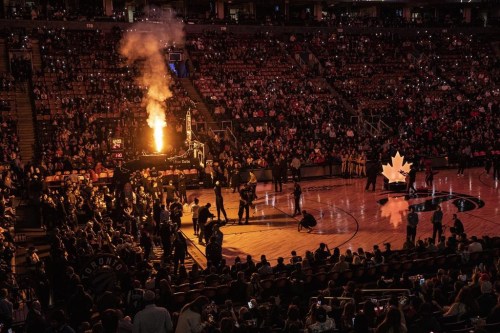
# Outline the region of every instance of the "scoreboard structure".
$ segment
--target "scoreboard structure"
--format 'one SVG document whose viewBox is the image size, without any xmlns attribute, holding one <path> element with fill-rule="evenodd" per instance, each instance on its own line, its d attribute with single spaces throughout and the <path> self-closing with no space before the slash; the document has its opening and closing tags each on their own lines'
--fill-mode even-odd
<svg viewBox="0 0 500 333">
<path fill-rule="evenodd" d="M 123 160 L 124 156 L 124 142 L 123 138 L 112 138 L 111 141 L 110 148 L 113 160 Z"/>
</svg>

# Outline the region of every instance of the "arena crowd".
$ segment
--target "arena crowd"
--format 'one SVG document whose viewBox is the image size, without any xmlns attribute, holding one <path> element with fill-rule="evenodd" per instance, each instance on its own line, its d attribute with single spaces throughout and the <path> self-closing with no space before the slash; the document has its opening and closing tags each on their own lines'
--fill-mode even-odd
<svg viewBox="0 0 500 333">
<path fill-rule="evenodd" d="M 14 324 L 21 289 L 30 292 L 25 332 L 304 332 L 444 332 L 460 329 L 499 332 L 500 282 L 498 277 L 500 242 L 499 238 L 455 232 L 448 237 L 407 242 L 402 250 L 386 248 L 330 250 L 325 243 L 303 254 L 285 254 L 274 263 L 266 258 L 222 258 L 223 235 L 205 202 L 199 204 L 200 217 L 208 218 L 202 227 L 209 261 L 205 270 L 194 264 L 188 267 L 186 240 L 179 229 L 185 204 L 193 205 L 193 199 L 186 196 L 186 175 L 179 169 L 167 174 L 153 168 L 131 173 L 111 156 L 110 138 L 124 137 L 125 161 L 135 159 L 149 149 L 148 143 L 137 140 L 146 129 L 145 114 L 140 104 L 146 89 L 133 82 L 138 67 L 124 65 L 116 49 L 123 31 L 70 31 L 39 28 L 27 35 L 39 41 L 43 68 L 31 73 L 21 61 L 15 63 L 12 74 L 2 74 L 0 86 L 2 158 L 1 184 L 0 317 L 4 331 Z M 421 34 L 411 37 L 392 35 L 297 35 L 275 36 L 268 32 L 249 37 L 209 32 L 187 37 L 186 48 L 190 55 L 189 71 L 193 83 L 217 120 L 231 119 L 240 147 L 233 147 L 228 137 L 201 130 L 198 134 L 210 148 L 207 158 L 216 162 L 199 174 L 232 187 L 240 169 L 267 168 L 283 163 L 284 170 L 309 164 L 336 164 L 365 166 L 368 160 L 387 160 L 397 149 L 416 162 L 423 158 L 441 156 L 499 168 L 499 114 L 498 59 L 486 38 L 475 36 L 447 34 Z M 12 273 L 12 257 L 16 247 L 11 231 L 14 196 L 31 199 L 38 209 L 41 225 L 50 234 L 50 256 L 41 259 L 35 246 L 28 249 L 23 280 Z M 39 140 L 37 162 L 20 161 L 11 93 L 16 90 L 16 80 L 29 80 Z M 191 109 L 195 128 L 203 128 L 204 118 L 175 77 L 171 86 L 174 97 L 167 101 L 168 136 L 175 138 L 166 152 L 171 156 L 185 152 L 183 116 Z M 294 59 L 304 53 L 318 61 L 314 66 L 302 65 Z M 23 36 L 11 40 L 10 48 L 32 47 Z M 348 166 L 342 172 L 365 176 L 365 168 Z M 377 124 L 378 135 L 369 135 L 364 120 Z M 101 268 L 94 258 L 109 260 Z M 54 176 L 60 177 L 53 185 L 45 181 Z M 381 289 L 375 296 L 364 289 Z"/>
</svg>

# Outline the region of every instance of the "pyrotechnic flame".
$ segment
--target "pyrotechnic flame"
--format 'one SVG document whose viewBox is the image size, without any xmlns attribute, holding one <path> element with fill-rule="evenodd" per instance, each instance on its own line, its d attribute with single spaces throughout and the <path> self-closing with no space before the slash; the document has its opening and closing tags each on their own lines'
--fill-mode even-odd
<svg viewBox="0 0 500 333">
<path fill-rule="evenodd" d="M 163 128 L 167 125 L 163 115 L 163 117 L 161 117 L 161 112 L 149 112 L 148 124 L 154 131 L 154 136 L 155 146 L 156 150 L 158 153 L 162 151 L 163 147 Z"/>
<path fill-rule="evenodd" d="M 171 17 L 165 18 L 163 24 L 153 24 L 141 23 L 133 26 L 133 29 L 128 30 L 123 36 L 120 47 L 120 53 L 126 58 L 129 65 L 138 60 L 142 61 L 141 65 L 141 75 L 135 79 L 138 85 L 147 87 L 147 93 L 143 98 L 143 104 L 146 108 L 148 115 L 148 125 L 153 129 L 156 151 L 161 152 L 164 144 L 163 135 L 163 129 L 167 124 L 165 118 L 166 107 L 165 101 L 172 96 L 169 86 L 171 78 L 166 66 L 164 56 L 162 51 L 165 46 L 164 41 L 169 41 L 175 43 L 181 43 L 184 35 L 182 23 Z"/>
</svg>

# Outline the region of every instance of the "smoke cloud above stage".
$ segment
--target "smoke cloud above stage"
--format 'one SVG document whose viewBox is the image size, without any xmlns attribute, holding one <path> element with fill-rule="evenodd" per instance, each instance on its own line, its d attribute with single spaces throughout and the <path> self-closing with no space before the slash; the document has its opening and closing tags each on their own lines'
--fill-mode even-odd
<svg viewBox="0 0 500 333">
<path fill-rule="evenodd" d="M 166 127 L 165 112 L 165 100 L 173 96 L 169 88 L 170 83 L 172 79 L 168 70 L 164 56 L 163 50 L 167 47 L 175 45 L 182 45 L 184 38 L 183 23 L 170 14 L 165 14 L 156 22 L 143 22 L 135 24 L 125 32 L 120 43 L 119 50 L 120 54 L 125 57 L 128 65 L 133 65 L 136 61 L 140 67 L 140 75 L 135 79 L 138 85 L 147 87 L 147 92 L 143 98 L 143 104 L 147 111 L 148 115 L 148 124 L 154 131 L 154 138 L 157 152 L 161 152 L 163 148 L 163 128 Z"/>
</svg>

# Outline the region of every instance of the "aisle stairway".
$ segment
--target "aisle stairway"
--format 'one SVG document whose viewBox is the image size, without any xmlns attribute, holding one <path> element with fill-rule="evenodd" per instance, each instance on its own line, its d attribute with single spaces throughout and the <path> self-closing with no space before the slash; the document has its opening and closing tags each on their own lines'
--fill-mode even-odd
<svg viewBox="0 0 500 333">
<path fill-rule="evenodd" d="M 15 272 L 20 275 L 26 273 L 26 254 L 29 247 L 34 246 L 38 250 L 38 254 L 41 259 L 47 258 L 50 253 L 50 246 L 48 243 L 48 234 L 44 229 L 33 227 L 20 226 L 22 227 L 16 228 L 16 241 L 17 247 L 15 261 Z M 206 259 L 202 252 L 188 239 L 188 254 L 185 260 L 185 267 L 189 272 L 195 262 L 203 269 L 206 269 Z M 153 249 L 153 258 L 151 259 L 152 263 L 161 263 L 163 255 L 163 250 L 161 246 L 155 246 Z M 17 217 L 19 221 L 31 220 L 31 217 L 26 216 L 26 211 L 21 208 Z"/>
<path fill-rule="evenodd" d="M 10 72 L 9 71 L 8 55 L 7 52 L 6 43 L 5 39 L 1 38 L 0 39 L 0 73 Z"/>
<path fill-rule="evenodd" d="M 32 48 L 32 60 L 33 68 L 34 72 L 35 72 L 41 69 L 42 63 L 41 55 L 40 53 L 40 49 L 39 40 L 35 39 L 33 39 L 31 40 Z"/>
<path fill-rule="evenodd" d="M 207 123 L 208 123 L 208 127 L 214 130 L 219 129 L 219 124 L 215 122 L 210 111 L 203 100 L 201 96 L 193 85 L 189 78 L 180 78 L 179 80 L 186 91 L 188 95 L 196 104 L 197 109 L 204 118 Z"/>
<path fill-rule="evenodd" d="M 15 268 L 16 274 L 21 275 L 27 272 L 25 264 L 27 251 L 30 246 L 34 246 L 37 248 L 39 257 L 42 258 L 48 257 L 50 249 L 50 244 L 48 246 L 47 233 L 44 229 L 40 228 L 38 220 L 39 218 L 35 205 L 30 205 L 25 201 L 20 201 L 16 208 L 15 239 L 17 248 L 16 251 L 15 264 L 16 264 Z"/>
<path fill-rule="evenodd" d="M 188 272 L 195 262 L 203 269 L 207 268 L 206 267 L 206 258 L 202 252 L 195 246 L 191 240 L 189 240 L 187 235 L 184 235 L 187 241 L 188 247 L 188 254 L 185 260 L 185 266 Z M 163 254 L 163 250 L 161 246 L 155 246 L 153 249 L 153 258 L 151 261 L 154 263 L 158 263 L 162 261 Z"/>
<path fill-rule="evenodd" d="M 17 126 L 19 139 L 20 154 L 23 162 L 25 163 L 31 160 L 34 156 L 35 134 L 33 119 L 33 112 L 29 92 L 28 84 L 25 82 L 18 85 L 22 88 L 16 91 L 17 118 L 18 120 Z"/>
<path fill-rule="evenodd" d="M 492 49 L 493 49 L 497 58 L 500 58 L 500 42 L 496 41 L 495 42 L 491 42 Z"/>
</svg>

